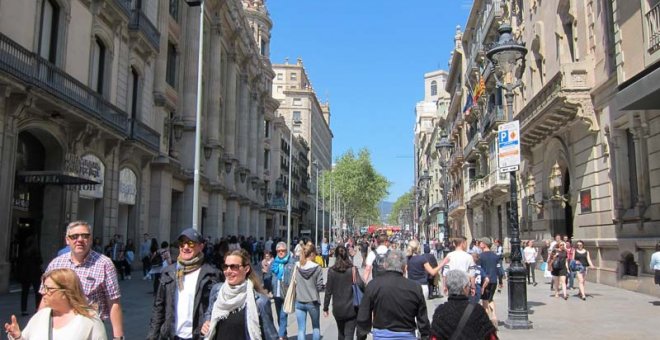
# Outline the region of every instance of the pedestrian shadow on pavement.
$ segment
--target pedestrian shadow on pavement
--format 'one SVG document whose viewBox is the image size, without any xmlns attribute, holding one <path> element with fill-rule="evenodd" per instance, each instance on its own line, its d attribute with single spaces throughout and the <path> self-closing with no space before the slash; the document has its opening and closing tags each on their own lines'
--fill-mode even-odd
<svg viewBox="0 0 660 340">
<path fill-rule="evenodd" d="M 660 306 L 660 301 L 649 301 L 649 303 L 653 304 L 655 306 Z"/>
<path fill-rule="evenodd" d="M 534 301 L 529 301 L 527 302 L 528 310 L 528 314 L 534 314 L 534 310 L 533 307 L 537 307 L 546 305 L 546 303 Z"/>
</svg>

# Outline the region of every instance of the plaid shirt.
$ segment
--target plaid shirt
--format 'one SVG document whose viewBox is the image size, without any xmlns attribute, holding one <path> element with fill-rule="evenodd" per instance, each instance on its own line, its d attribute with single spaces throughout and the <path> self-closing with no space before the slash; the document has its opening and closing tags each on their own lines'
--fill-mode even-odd
<svg viewBox="0 0 660 340">
<path fill-rule="evenodd" d="M 110 312 L 110 301 L 121 297 L 115 266 L 109 258 L 94 251 L 91 249 L 89 254 L 81 264 L 77 265 L 72 261 L 70 253 L 63 254 L 52 260 L 46 269 L 46 273 L 54 269 L 67 268 L 71 269 L 76 272 L 81 281 L 83 290 L 90 304 L 97 306 L 101 319 L 108 319 Z M 39 292 L 44 293 L 43 282 Z"/>
</svg>

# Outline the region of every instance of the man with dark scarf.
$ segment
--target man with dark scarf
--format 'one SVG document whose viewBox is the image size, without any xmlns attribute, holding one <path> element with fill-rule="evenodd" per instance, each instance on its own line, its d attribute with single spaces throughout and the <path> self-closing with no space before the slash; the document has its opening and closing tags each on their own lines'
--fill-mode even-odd
<svg viewBox="0 0 660 340">
<path fill-rule="evenodd" d="M 202 339 L 201 328 L 204 321 L 204 313 L 208 308 L 210 292 L 213 285 L 218 282 L 221 276 L 218 270 L 204 261 L 204 239 L 201 234 L 192 228 L 188 228 L 181 232 L 178 238 L 179 252 L 177 262 L 167 267 L 163 270 L 153 306 L 150 327 L 147 339 L 151 340 L 162 339 L 175 339 L 179 340 Z"/>
<path fill-rule="evenodd" d="M 490 320 L 486 312 L 481 305 L 474 305 L 462 329 L 457 329 L 462 319 L 469 304 L 468 298 L 468 294 L 470 290 L 470 280 L 465 272 L 458 270 L 452 270 L 446 273 L 446 283 L 448 294 L 448 301 L 437 307 L 432 318 L 431 329 L 431 339 L 438 340 L 449 340 L 455 332 L 458 332 L 456 339 L 463 340 L 498 340 L 496 328 Z"/>
</svg>

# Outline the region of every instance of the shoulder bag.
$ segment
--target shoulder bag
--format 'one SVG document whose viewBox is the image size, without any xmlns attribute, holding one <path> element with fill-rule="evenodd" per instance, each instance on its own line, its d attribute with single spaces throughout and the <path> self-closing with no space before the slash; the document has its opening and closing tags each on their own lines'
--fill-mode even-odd
<svg viewBox="0 0 660 340">
<path fill-rule="evenodd" d="M 462 334 L 463 329 L 464 329 L 467 322 L 474 309 L 475 304 L 469 303 L 468 304 L 462 315 L 462 316 L 456 329 L 450 338 L 450 340 L 457 340 Z"/>
<path fill-rule="evenodd" d="M 355 307 L 359 307 L 363 296 L 363 293 L 358 284 L 358 282 L 356 279 L 356 267 L 352 266 L 352 280 L 353 302 L 353 306 Z"/>
<path fill-rule="evenodd" d="M 283 308 L 286 313 L 290 314 L 295 312 L 296 289 L 296 281 L 297 265 L 296 265 L 292 274 L 291 284 L 288 286 L 284 302 L 283 303 Z"/>
</svg>

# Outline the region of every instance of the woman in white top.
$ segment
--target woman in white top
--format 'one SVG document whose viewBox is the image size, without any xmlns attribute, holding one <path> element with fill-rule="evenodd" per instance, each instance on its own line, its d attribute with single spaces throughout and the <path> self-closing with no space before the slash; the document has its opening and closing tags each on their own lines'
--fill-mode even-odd
<svg viewBox="0 0 660 340">
<path fill-rule="evenodd" d="M 536 259 L 538 254 L 536 249 L 533 245 L 534 241 L 530 240 L 526 242 L 526 246 L 523 251 L 524 258 L 524 262 L 527 272 L 527 278 L 528 284 L 532 284 L 536 287 L 537 283 L 535 279 L 535 275 Z"/>
<path fill-rule="evenodd" d="M 11 323 L 5 323 L 5 329 L 9 339 L 14 340 L 46 339 L 59 340 L 107 340 L 105 327 L 94 309 L 88 304 L 78 277 L 73 270 L 66 268 L 62 269 L 56 269 L 44 274 L 43 285 L 44 289 L 43 302 L 46 307 L 37 312 L 28 322 L 27 326 L 21 331 L 15 316 L 11 315 Z"/>
</svg>

